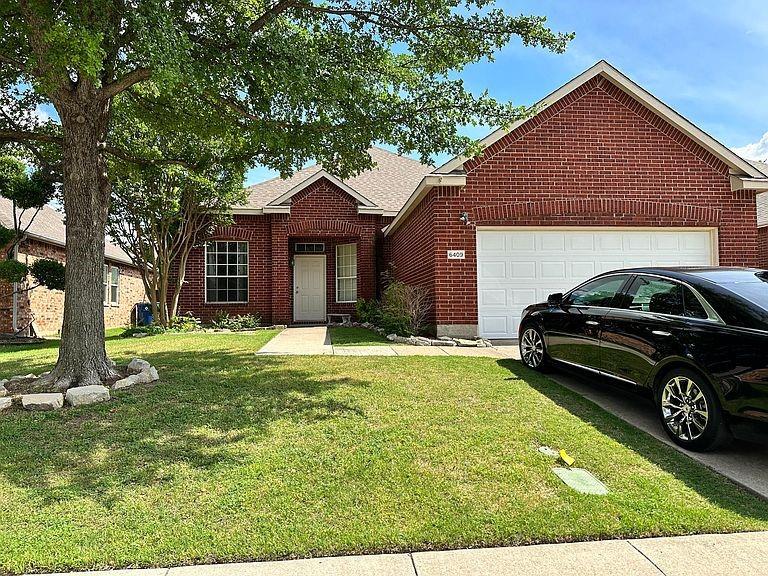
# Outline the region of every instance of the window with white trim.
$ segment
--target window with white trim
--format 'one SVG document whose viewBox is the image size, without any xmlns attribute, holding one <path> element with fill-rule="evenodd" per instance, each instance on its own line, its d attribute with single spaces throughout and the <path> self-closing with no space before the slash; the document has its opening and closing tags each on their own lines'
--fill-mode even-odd
<svg viewBox="0 0 768 576">
<path fill-rule="evenodd" d="M 357 244 L 336 245 L 336 303 L 352 303 L 357 301 Z"/>
<path fill-rule="evenodd" d="M 248 303 L 248 243 L 233 241 L 213 241 L 206 244 L 206 268 L 205 272 L 206 284 L 206 303 Z"/>
<path fill-rule="evenodd" d="M 105 264 L 103 268 L 103 302 L 105 306 L 119 306 L 119 291 L 120 271 L 118 267 Z"/>
</svg>

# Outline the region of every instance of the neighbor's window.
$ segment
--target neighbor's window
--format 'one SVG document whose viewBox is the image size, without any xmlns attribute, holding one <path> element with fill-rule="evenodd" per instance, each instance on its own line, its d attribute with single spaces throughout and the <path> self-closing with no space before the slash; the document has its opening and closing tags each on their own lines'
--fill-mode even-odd
<svg viewBox="0 0 768 576">
<path fill-rule="evenodd" d="M 119 305 L 119 289 L 120 271 L 118 267 L 108 265 L 104 265 L 103 272 L 103 302 L 105 306 L 115 306 Z"/>
<path fill-rule="evenodd" d="M 206 244 L 206 303 L 248 303 L 248 242 L 220 241 L 214 241 Z"/>
<path fill-rule="evenodd" d="M 357 301 L 357 244 L 336 245 L 336 303 L 349 303 Z"/>
</svg>

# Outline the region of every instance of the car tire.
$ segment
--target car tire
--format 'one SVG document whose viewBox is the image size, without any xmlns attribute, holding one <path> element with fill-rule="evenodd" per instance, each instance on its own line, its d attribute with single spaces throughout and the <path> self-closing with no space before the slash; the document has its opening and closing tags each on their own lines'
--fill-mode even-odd
<svg viewBox="0 0 768 576">
<path fill-rule="evenodd" d="M 536 326 L 528 325 L 522 329 L 519 344 L 520 357 L 524 365 L 532 369 L 543 372 L 548 370 L 550 366 L 550 362 L 542 332 Z"/>
<path fill-rule="evenodd" d="M 713 388 L 704 376 L 692 370 L 683 367 L 673 369 L 663 374 L 656 389 L 656 404 L 662 427 L 673 442 L 688 450 L 700 452 L 710 451 L 720 447 L 729 442 L 731 438 L 719 400 Z"/>
</svg>

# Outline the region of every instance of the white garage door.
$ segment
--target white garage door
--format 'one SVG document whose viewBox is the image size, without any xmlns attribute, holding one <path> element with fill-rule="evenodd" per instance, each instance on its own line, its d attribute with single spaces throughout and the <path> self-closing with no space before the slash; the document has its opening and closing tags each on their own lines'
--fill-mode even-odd
<svg viewBox="0 0 768 576">
<path fill-rule="evenodd" d="M 550 293 L 565 292 L 593 276 L 610 270 L 639 266 L 715 265 L 714 231 L 703 229 L 574 229 L 560 230 L 546 229 L 496 229 L 486 228 L 477 230 L 478 302 L 479 334 L 487 338 L 516 338 L 522 310 L 529 304 L 544 301 Z"/>
</svg>

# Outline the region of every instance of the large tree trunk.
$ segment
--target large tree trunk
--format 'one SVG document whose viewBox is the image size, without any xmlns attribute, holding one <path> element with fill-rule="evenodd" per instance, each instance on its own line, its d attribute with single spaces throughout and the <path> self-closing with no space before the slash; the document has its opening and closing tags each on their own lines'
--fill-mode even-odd
<svg viewBox="0 0 768 576">
<path fill-rule="evenodd" d="M 66 218 L 66 258 L 64 314 L 58 363 L 48 377 L 57 389 L 100 383 L 104 380 L 118 376 L 106 355 L 102 280 L 103 276 L 105 229 L 110 192 L 105 163 L 100 146 L 103 141 L 109 119 L 109 103 L 96 101 L 95 88 L 82 82 L 71 99 L 56 103 L 62 125 L 64 140 L 63 189 Z"/>
</svg>

